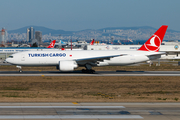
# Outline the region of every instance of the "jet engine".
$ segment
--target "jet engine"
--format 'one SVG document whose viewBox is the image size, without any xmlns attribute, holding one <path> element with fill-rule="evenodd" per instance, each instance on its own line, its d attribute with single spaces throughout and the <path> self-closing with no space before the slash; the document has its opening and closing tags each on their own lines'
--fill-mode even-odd
<svg viewBox="0 0 180 120">
<path fill-rule="evenodd" d="M 79 66 L 77 65 L 76 61 L 59 61 L 59 66 L 56 67 L 61 71 L 72 71 Z"/>
</svg>

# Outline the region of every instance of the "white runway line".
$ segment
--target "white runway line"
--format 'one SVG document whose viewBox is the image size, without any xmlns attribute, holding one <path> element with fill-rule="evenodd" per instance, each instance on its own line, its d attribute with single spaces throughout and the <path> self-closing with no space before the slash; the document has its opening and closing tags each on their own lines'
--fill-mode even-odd
<svg viewBox="0 0 180 120">
<path fill-rule="evenodd" d="M 144 118 L 139 115 L 0 115 L 0 119 L 142 119 Z"/>
<path fill-rule="evenodd" d="M 0 106 L 0 108 L 126 108 L 123 106 Z"/>
</svg>

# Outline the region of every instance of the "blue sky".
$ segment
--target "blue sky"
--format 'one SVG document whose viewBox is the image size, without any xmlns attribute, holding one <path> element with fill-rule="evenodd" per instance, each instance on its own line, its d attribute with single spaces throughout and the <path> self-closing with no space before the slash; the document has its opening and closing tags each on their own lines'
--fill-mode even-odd
<svg viewBox="0 0 180 120">
<path fill-rule="evenodd" d="M 123 27 L 146 26 L 150 26 L 155 28 L 159 28 L 163 24 L 169 25 L 169 29 L 180 31 L 180 0 L 0 0 L 0 12 L 1 10 L 0 19 L 0 28 L 4 26 L 7 30 L 11 30 L 31 25 L 42 26 L 54 29 L 60 29 L 70 31 L 76 31 L 86 29 L 98 29 L 108 27 Z"/>
</svg>

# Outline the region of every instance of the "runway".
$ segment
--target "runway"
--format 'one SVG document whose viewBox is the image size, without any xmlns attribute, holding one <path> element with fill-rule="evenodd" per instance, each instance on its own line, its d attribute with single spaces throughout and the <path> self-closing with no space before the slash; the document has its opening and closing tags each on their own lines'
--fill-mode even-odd
<svg viewBox="0 0 180 120">
<path fill-rule="evenodd" d="M 124 71 L 118 70 L 116 71 L 97 71 L 93 74 L 89 73 L 83 73 L 80 71 L 67 72 L 51 71 L 24 71 L 21 73 L 20 73 L 17 71 L 0 71 L 0 76 L 180 76 L 180 71 Z"/>
<path fill-rule="evenodd" d="M 44 119 L 49 120 L 51 119 L 56 120 L 67 119 L 65 120 L 80 119 L 97 119 L 95 120 L 104 119 L 108 120 L 117 119 L 132 119 L 141 120 L 143 119 L 148 120 L 152 120 L 156 119 L 161 120 L 179 120 L 180 118 L 180 103 L 79 103 L 73 102 L 75 103 L 0 103 L 0 119 L 17 119 L 22 120 L 26 119 L 30 120 L 37 119 Z"/>
</svg>

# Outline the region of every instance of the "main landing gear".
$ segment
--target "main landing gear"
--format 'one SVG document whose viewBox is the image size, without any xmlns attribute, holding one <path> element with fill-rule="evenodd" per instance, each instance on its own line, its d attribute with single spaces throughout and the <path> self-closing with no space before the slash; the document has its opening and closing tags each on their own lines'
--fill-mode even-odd
<svg viewBox="0 0 180 120">
<path fill-rule="evenodd" d="M 87 64 L 85 65 L 86 69 L 82 69 L 82 72 L 85 73 L 95 73 L 95 70 L 93 70 L 91 65 Z"/>
<path fill-rule="evenodd" d="M 22 67 L 20 66 L 16 66 L 19 70 L 20 74 L 22 71 Z"/>
</svg>

